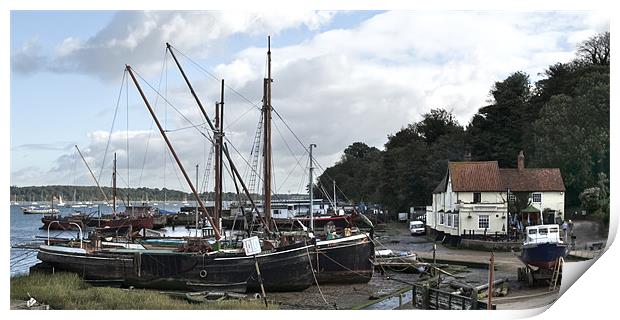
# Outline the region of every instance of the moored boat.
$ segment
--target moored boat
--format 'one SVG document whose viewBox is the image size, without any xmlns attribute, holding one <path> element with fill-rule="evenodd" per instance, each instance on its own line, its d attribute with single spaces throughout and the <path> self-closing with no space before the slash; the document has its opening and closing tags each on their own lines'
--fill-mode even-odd
<svg viewBox="0 0 620 320">
<path fill-rule="evenodd" d="M 315 267 L 317 271 L 317 279 L 319 283 L 366 283 L 371 280 L 373 272 L 373 262 L 375 251 L 375 246 L 369 234 L 361 234 L 330 240 L 317 241 L 315 247 L 316 258 Z"/>
<path fill-rule="evenodd" d="M 259 291 L 260 287 L 254 257 L 245 255 L 242 250 L 222 250 L 215 252 L 182 252 L 174 250 L 156 250 L 125 248 L 112 248 L 91 250 L 87 248 L 42 245 L 36 258 L 55 270 L 61 270 L 80 274 L 84 279 L 118 283 L 123 285 L 150 288 L 184 290 L 204 290 L 204 286 L 229 286 L 245 282 L 248 291 Z M 295 244 L 259 253 L 256 257 L 266 291 L 300 291 L 314 284 L 311 256 L 312 245 Z"/>
<path fill-rule="evenodd" d="M 23 207 L 21 208 L 23 213 L 26 214 L 55 214 L 59 213 L 59 210 L 55 208 L 45 208 L 30 206 L 28 207 Z"/>
</svg>

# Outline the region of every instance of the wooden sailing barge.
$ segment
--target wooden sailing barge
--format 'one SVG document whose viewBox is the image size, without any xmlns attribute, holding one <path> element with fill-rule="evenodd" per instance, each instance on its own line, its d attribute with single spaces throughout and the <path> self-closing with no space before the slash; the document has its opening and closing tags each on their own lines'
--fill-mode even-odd
<svg viewBox="0 0 620 320">
<path fill-rule="evenodd" d="M 360 234 L 336 239 L 322 240 L 311 237 L 288 245 L 277 245 L 281 240 L 271 216 L 271 51 L 268 49 L 268 76 L 264 82 L 264 96 L 262 113 L 265 133 L 264 154 L 265 160 L 263 214 L 260 213 L 230 156 L 226 145 L 223 141 L 224 83 L 222 79 L 221 100 L 216 105 L 215 125 L 213 125 L 168 43 L 168 48 L 205 119 L 214 134 L 215 154 L 215 205 L 211 215 L 205 207 L 135 77 L 131 67 L 126 65 L 126 70 L 130 76 L 195 197 L 199 210 L 204 214 L 215 234 L 214 241 L 203 239 L 193 239 L 193 246 L 187 246 L 174 249 L 131 244 L 108 247 L 98 239 L 93 239 L 84 247 L 48 245 L 41 246 L 37 257 L 49 267 L 78 273 L 86 279 L 142 287 L 187 290 L 202 290 L 213 287 L 242 287 L 250 291 L 258 290 L 259 281 L 254 258 L 246 256 L 240 248 L 226 250 L 221 248 L 221 227 L 219 223 L 222 211 L 222 181 L 223 157 L 227 158 L 238 194 L 240 193 L 238 183 L 250 202 L 251 212 L 256 214 L 263 226 L 263 251 L 256 256 L 266 291 L 299 291 L 311 286 L 317 281 L 321 283 L 368 282 L 373 273 L 374 243 L 368 234 Z M 310 225 L 314 224 L 311 216 Z"/>
</svg>

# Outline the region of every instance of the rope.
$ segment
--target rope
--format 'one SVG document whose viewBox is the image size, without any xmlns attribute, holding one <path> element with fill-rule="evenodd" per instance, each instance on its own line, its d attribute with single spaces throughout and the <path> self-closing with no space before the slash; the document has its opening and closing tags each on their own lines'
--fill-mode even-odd
<svg viewBox="0 0 620 320">
<path fill-rule="evenodd" d="M 338 265 L 344 269 L 346 269 L 346 270 L 354 273 L 359 276 L 364 277 L 366 276 L 354 270 L 350 269 L 345 266 L 341 264 L 337 261 L 333 259 L 326 254 L 322 252 L 319 251 L 318 253 L 326 257 L 330 260 Z"/>
<path fill-rule="evenodd" d="M 331 306 L 327 301 L 324 296 L 320 287 L 318 283 L 314 269 L 312 265 L 312 260 L 310 256 L 307 243 L 305 239 L 304 240 L 304 245 L 306 246 L 306 250 L 307 254 L 310 264 L 311 269 L 315 283 L 317 287 L 321 297 L 325 303 L 327 305 L 331 307 Z"/>
<path fill-rule="evenodd" d="M 205 131 L 207 132 L 206 134 L 197 127 L 199 126 L 196 125 L 190 120 L 182 113 L 169 101 L 147 81 L 134 69 L 133 69 L 135 74 L 155 92 L 160 97 L 165 101 L 167 105 L 169 105 L 184 119 L 189 123 L 204 137 L 208 140 L 213 143 L 212 139 L 209 135 L 209 131 Z"/>
<path fill-rule="evenodd" d="M 171 45 L 170 47 L 172 48 L 182 56 L 191 62 L 197 69 L 202 71 L 210 76 L 214 79 L 219 81 L 220 79 L 212 73 L 207 70 L 199 64 L 184 54 L 175 47 Z M 234 93 L 243 99 L 247 102 L 255 107 L 260 110 L 261 109 L 258 105 L 247 98 L 233 88 L 227 84 L 224 85 Z"/>
<path fill-rule="evenodd" d="M 290 176 L 297 168 L 298 167 L 300 167 L 300 164 L 302 157 L 297 158 L 293 152 L 291 148 L 285 139 L 277 125 L 276 122 L 273 122 L 274 126 L 276 129 L 276 131 L 282 140 L 293 157 L 296 161 L 296 163 L 292 170 L 291 170 L 282 183 L 279 188 L 276 188 L 276 194 L 282 186 L 285 185 L 286 182 Z"/>
<path fill-rule="evenodd" d="M 108 137 L 108 139 L 105 150 L 103 159 L 101 165 L 100 171 L 98 176 L 98 180 L 100 180 L 103 169 L 105 162 L 111 139 L 112 134 L 120 103 L 120 100 L 122 95 L 123 87 L 127 71 L 126 70 L 123 72 L 123 76 L 122 78 L 118 96 L 116 106 L 112 123 Z"/>
</svg>

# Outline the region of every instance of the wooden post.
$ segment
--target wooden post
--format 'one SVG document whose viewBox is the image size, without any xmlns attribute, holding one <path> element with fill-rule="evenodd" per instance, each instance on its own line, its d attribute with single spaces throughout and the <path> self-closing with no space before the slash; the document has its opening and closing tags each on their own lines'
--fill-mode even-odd
<svg viewBox="0 0 620 320">
<path fill-rule="evenodd" d="M 424 310 L 429 310 L 430 293 L 429 286 L 427 285 L 423 285 L 422 288 L 422 306 Z"/>
<path fill-rule="evenodd" d="M 478 291 L 474 288 L 471 293 L 471 310 L 478 310 Z"/>
<path fill-rule="evenodd" d="M 268 307 L 268 305 L 264 288 L 263 281 L 260 271 L 258 261 L 256 255 L 254 255 L 255 265 L 261 289 L 263 299 L 264 299 L 265 306 Z"/>
<path fill-rule="evenodd" d="M 491 256 L 489 262 L 489 278 L 488 295 L 487 310 L 492 310 L 492 300 L 493 294 L 494 270 L 494 252 L 491 252 Z"/>
</svg>

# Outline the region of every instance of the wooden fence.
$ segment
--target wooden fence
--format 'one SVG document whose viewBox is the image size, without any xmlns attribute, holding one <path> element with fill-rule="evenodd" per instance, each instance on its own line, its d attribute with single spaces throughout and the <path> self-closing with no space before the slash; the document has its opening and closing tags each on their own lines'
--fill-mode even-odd
<svg viewBox="0 0 620 320">
<path fill-rule="evenodd" d="M 427 287 L 423 285 L 414 285 L 412 289 L 412 304 L 414 308 L 429 310 L 487 310 L 487 303 L 482 301 L 478 301 L 476 297 L 467 297 Z M 497 306 L 493 305 L 492 308 L 495 310 Z"/>
</svg>

